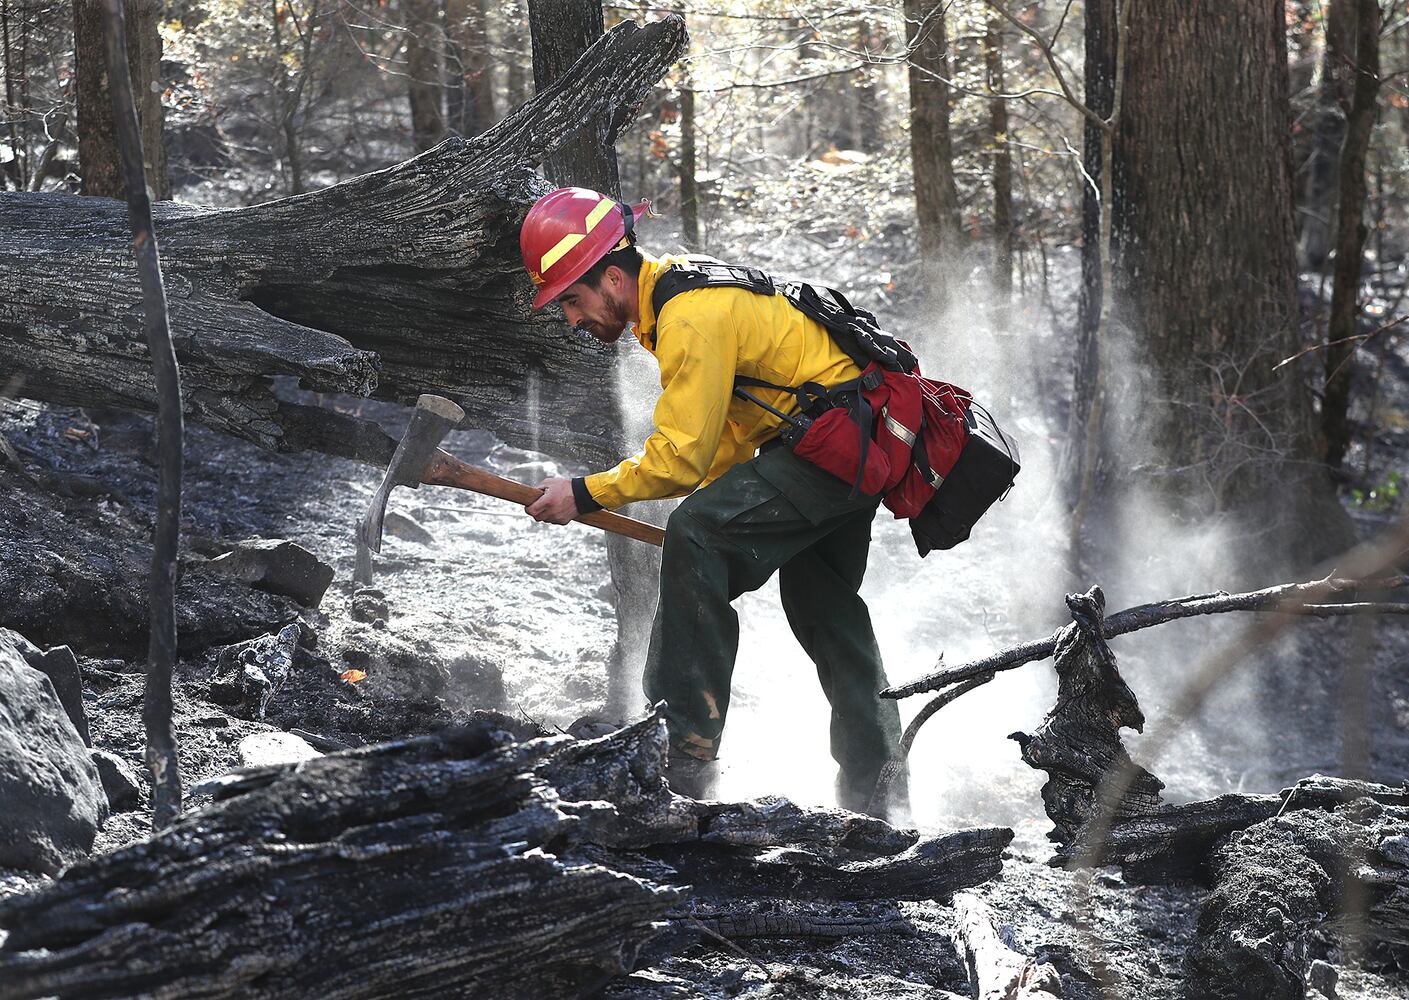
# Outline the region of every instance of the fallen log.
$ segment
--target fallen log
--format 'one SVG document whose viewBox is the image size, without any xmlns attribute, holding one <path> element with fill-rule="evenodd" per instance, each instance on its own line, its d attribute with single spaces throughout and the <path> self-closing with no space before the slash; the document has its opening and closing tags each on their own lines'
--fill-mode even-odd
<svg viewBox="0 0 1409 1000">
<path fill-rule="evenodd" d="M 214 997 L 479 995 L 511 998 L 583 995 L 632 965 L 638 950 L 688 898 L 716 913 L 769 912 L 775 929 L 805 934 L 894 925 L 876 914 L 874 901 L 952 892 L 996 875 L 1011 830 L 977 830 L 932 839 L 838 810 L 806 810 L 780 800 L 746 803 L 698 802 L 673 794 L 663 778 L 667 744 L 664 721 L 656 716 L 593 741 L 553 737 L 517 742 L 491 724 L 341 752 L 296 764 L 241 769 L 203 786 L 215 800 L 149 840 L 75 865 L 39 892 L 1 901 L 0 999 L 158 994 Z M 823 921 L 808 899 L 838 899 Z M 807 867 L 799 878 L 787 875 L 789 860 L 804 854 Z M 774 846 L 767 848 L 770 816 L 776 821 Z"/>
<path fill-rule="evenodd" d="M 1188 995 L 1195 1000 L 1232 1000 L 1255 996 L 1264 1000 L 1302 1000 L 1320 935 L 1329 934 L 1364 940 L 1409 944 L 1409 808 L 1363 797 L 1329 811 L 1305 808 L 1266 820 L 1231 838 L 1216 854 L 1217 883 L 1199 915 L 1197 939 L 1187 958 Z"/>
<path fill-rule="evenodd" d="M 533 998 L 576 994 L 626 968 L 662 913 L 680 898 L 678 891 L 560 856 L 581 824 L 533 770 L 553 752 L 554 741 L 504 745 L 481 727 L 364 749 L 288 766 L 256 769 L 214 805 L 189 813 L 148 841 L 79 863 L 39 892 L 0 901 L 0 923 L 11 932 L 0 949 L 0 998 L 162 995 L 220 997 L 345 997 L 474 995 Z"/>
<path fill-rule="evenodd" d="M 562 455 L 616 460 L 612 384 L 613 366 L 572 339 L 559 319 L 529 313 L 532 287 L 520 264 L 516 229 L 525 210 L 548 186 L 534 171 L 546 157 L 583 135 L 613 142 L 685 46 L 684 20 L 672 15 L 642 27 L 626 21 L 609 32 L 555 83 L 488 131 L 472 139 L 453 138 L 406 162 L 311 193 L 242 209 L 215 211 L 164 202 L 156 207 L 172 326 L 192 419 L 281 451 L 316 445 L 347 456 L 363 433 L 318 408 L 281 403 L 272 392 L 271 375 L 295 375 L 306 388 L 408 401 L 424 391 L 449 396 L 506 441 Z M 63 404 L 152 410 L 155 400 L 122 202 L 57 194 L 0 193 L 0 385 L 12 394 Z M 552 386 L 552 405 L 531 413 L 534 382 Z"/>
</svg>

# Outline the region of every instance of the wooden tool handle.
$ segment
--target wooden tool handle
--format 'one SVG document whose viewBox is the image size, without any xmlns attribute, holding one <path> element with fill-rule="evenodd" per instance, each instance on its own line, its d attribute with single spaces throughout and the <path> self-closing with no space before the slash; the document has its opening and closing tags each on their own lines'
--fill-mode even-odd
<svg viewBox="0 0 1409 1000">
<path fill-rule="evenodd" d="M 542 490 L 497 475 L 464 462 L 439 449 L 433 456 L 422 478 L 422 483 L 458 488 L 524 505 L 532 504 L 541 494 Z M 659 527 L 606 511 L 597 511 L 580 515 L 576 520 L 600 529 L 659 546 L 663 545 L 664 531 Z"/>
</svg>

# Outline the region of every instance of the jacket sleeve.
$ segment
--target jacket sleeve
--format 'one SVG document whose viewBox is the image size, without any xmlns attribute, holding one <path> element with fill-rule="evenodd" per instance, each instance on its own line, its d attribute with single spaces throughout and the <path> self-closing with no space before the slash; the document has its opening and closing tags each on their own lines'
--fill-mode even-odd
<svg viewBox="0 0 1409 1000">
<path fill-rule="evenodd" d="M 654 412 L 655 431 L 649 436 L 641 453 L 620 463 L 617 468 L 586 477 L 583 484 L 593 499 L 604 508 L 612 509 L 634 501 L 684 496 L 696 488 L 710 473 L 721 445 L 737 362 L 736 335 L 728 317 L 696 317 L 692 320 L 683 316 L 672 316 L 658 328 L 657 351 L 663 390 Z"/>
</svg>

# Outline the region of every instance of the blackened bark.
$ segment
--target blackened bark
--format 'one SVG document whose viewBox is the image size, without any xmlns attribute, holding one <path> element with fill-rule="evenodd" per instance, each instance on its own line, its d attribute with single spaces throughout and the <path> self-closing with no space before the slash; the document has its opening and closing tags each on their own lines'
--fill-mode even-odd
<svg viewBox="0 0 1409 1000">
<path fill-rule="evenodd" d="M 139 272 L 144 315 L 143 326 L 152 365 L 157 398 L 156 444 L 159 478 L 150 583 L 151 624 L 145 682 L 143 719 L 148 741 L 146 757 L 153 781 L 153 826 L 167 827 L 181 811 L 182 789 L 172 717 L 172 673 L 177 651 L 175 593 L 179 550 L 184 429 L 180 378 L 170 329 L 157 240 L 147 188 L 139 123 L 127 63 L 129 49 L 126 43 L 122 0 L 103 0 L 108 85 L 126 195 L 133 250 Z"/>
<path fill-rule="evenodd" d="M 922 273 L 925 287 L 940 305 L 946 304 L 959 256 L 958 198 L 954 179 L 950 119 L 950 65 L 943 4 L 938 0 L 904 0 L 907 43 L 911 120 L 910 136 Z"/>
<path fill-rule="evenodd" d="M 117 198 L 124 197 L 121 157 L 107 84 L 108 74 L 104 58 L 102 0 L 74 0 L 75 85 L 79 167 L 83 194 Z M 156 200 L 170 198 L 170 184 L 162 136 L 164 118 L 160 72 L 161 44 L 158 27 L 161 9 L 156 0 L 124 0 L 124 18 L 127 25 L 127 63 L 133 83 L 143 149 L 146 182 Z"/>
<path fill-rule="evenodd" d="M 695 93 L 687 65 L 682 71 L 680 94 L 680 152 L 678 168 L 682 231 L 682 235 L 688 249 L 698 251 L 700 246 L 699 203 L 697 182 Z"/>
<path fill-rule="evenodd" d="M 1116 299 L 1135 351 L 1152 365 L 1152 385 L 1128 419 L 1152 448 L 1149 458 L 1166 468 L 1165 495 L 1195 513 L 1235 511 L 1256 527 L 1247 548 L 1263 565 L 1247 567 L 1261 574 L 1281 560 L 1311 561 L 1346 547 L 1351 528 L 1316 460 L 1309 397 L 1293 367 L 1274 368 L 1300 344 L 1292 207 L 1284 4 L 1236 4 L 1193 0 L 1183 17 L 1169 17 L 1159 4 L 1137 3 L 1131 9 L 1125 97 L 1115 143 L 1118 185 L 1113 207 L 1119 248 L 1115 271 Z"/>
<path fill-rule="evenodd" d="M 1326 461 L 1333 467 L 1339 467 L 1350 444 L 1349 411 L 1353 362 L 1358 344 L 1350 339 L 1356 334 L 1360 307 L 1360 281 L 1367 228 L 1364 219 L 1368 187 L 1367 156 L 1376 116 L 1379 85 L 1379 8 L 1376 0 L 1356 0 L 1354 12 L 1353 86 L 1351 102 L 1337 171 L 1340 187 L 1336 224 L 1334 282 L 1325 354 L 1326 377 L 1321 411 Z"/>
</svg>

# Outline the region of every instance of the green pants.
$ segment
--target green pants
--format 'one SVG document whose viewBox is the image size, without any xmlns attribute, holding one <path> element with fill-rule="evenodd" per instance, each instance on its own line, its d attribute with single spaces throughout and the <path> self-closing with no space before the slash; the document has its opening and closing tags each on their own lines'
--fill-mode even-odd
<svg viewBox="0 0 1409 1000">
<path fill-rule="evenodd" d="M 707 760 L 716 757 L 729 706 L 731 681 L 739 639 L 738 617 L 730 603 L 744 593 L 758 589 L 778 570 L 782 604 L 794 634 L 813 661 L 831 708 L 831 751 L 839 766 L 838 802 L 856 811 L 866 808 L 881 768 L 900 738 L 897 702 L 877 697 L 887 684 L 868 611 L 858 592 L 864 578 L 877 499 L 851 495 L 850 486 L 779 447 L 730 470 L 718 480 L 686 498 L 669 519 L 663 551 L 660 596 L 644 676 L 644 690 L 651 701 L 665 700 L 674 751 Z M 780 703 L 770 708 L 782 714 L 790 707 Z"/>
</svg>

